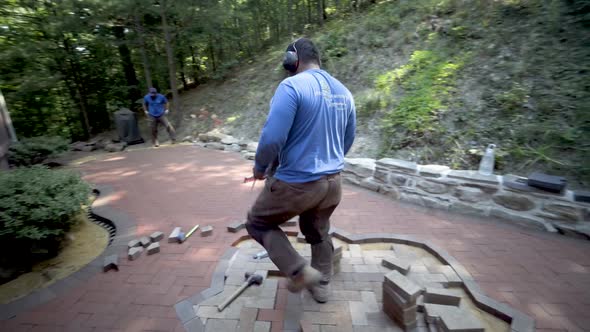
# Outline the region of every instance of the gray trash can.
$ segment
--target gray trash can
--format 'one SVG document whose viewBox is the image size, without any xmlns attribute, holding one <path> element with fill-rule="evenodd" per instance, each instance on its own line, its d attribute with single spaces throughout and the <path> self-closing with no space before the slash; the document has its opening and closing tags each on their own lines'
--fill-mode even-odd
<svg viewBox="0 0 590 332">
<path fill-rule="evenodd" d="M 120 141 L 125 142 L 129 145 L 145 143 L 140 133 L 136 116 L 136 114 L 130 110 L 125 108 L 122 109 L 114 113 L 115 124 Z"/>
</svg>

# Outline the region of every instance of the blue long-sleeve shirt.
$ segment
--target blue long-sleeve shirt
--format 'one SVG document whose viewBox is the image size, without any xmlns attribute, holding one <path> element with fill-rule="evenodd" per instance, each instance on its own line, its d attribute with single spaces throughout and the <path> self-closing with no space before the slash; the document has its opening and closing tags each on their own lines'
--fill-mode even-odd
<svg viewBox="0 0 590 332">
<path fill-rule="evenodd" d="M 278 87 L 271 102 L 269 115 L 263 129 L 256 154 L 255 167 L 258 172 L 264 172 L 278 157 L 279 165 L 274 176 L 283 182 L 299 183 L 314 181 L 326 175 L 340 172 L 344 166 L 344 157 L 352 145 L 355 137 L 356 121 L 356 113 L 353 96 L 345 86 L 322 69 L 310 69 L 282 81 Z"/>
</svg>

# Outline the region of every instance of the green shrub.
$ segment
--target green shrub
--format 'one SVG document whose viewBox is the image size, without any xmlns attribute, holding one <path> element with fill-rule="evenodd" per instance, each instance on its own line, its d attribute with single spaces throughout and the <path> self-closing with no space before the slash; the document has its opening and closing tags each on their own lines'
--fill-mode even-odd
<svg viewBox="0 0 590 332">
<path fill-rule="evenodd" d="M 48 158 L 56 155 L 69 149 L 69 144 L 66 139 L 58 136 L 42 136 L 38 137 L 28 138 L 21 139 L 18 143 L 11 145 L 8 155 L 9 163 L 14 166 L 29 166 L 41 163 Z"/>
<path fill-rule="evenodd" d="M 54 170 L 39 166 L 28 168 L 18 168 L 13 170 L 0 172 L 0 247 L 4 253 L 10 252 L 10 261 L 16 259 L 20 260 L 31 261 L 37 252 L 51 256 L 56 254 L 62 239 L 74 222 L 74 217 L 81 212 L 82 204 L 87 204 L 90 192 L 90 187 L 75 174 L 68 171 Z M 8 257 L 0 257 L 5 265 Z"/>
</svg>

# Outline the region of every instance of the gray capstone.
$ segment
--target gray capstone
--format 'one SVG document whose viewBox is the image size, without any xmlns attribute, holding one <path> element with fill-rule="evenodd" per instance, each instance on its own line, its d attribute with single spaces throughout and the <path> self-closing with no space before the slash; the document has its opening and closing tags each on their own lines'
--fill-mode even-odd
<svg viewBox="0 0 590 332">
<path fill-rule="evenodd" d="M 128 254 L 128 259 L 131 260 L 135 260 L 140 256 L 143 251 L 143 248 L 141 247 L 137 247 L 129 249 Z"/>
<path fill-rule="evenodd" d="M 345 170 L 352 172 L 359 176 L 364 177 L 371 177 L 375 169 L 375 165 L 376 163 L 374 159 L 368 158 L 345 158 Z"/>
<path fill-rule="evenodd" d="M 151 241 L 149 237 L 143 236 L 145 237 L 140 238 L 140 240 L 139 240 L 141 244 L 141 246 L 143 246 L 145 248 L 150 245 Z"/>
<path fill-rule="evenodd" d="M 141 242 L 139 240 L 135 239 L 128 242 L 128 247 L 129 249 L 132 248 L 136 247 L 141 246 Z"/>
<path fill-rule="evenodd" d="M 152 233 L 150 236 L 151 241 L 153 242 L 157 242 L 163 239 L 164 235 L 164 233 L 159 231 Z"/>
<path fill-rule="evenodd" d="M 112 255 L 111 255 L 104 258 L 103 268 L 103 272 L 106 272 L 112 269 L 118 271 L 118 255 L 116 254 Z"/>
<path fill-rule="evenodd" d="M 147 249 L 147 254 L 150 255 L 160 252 L 160 246 L 159 242 L 154 242 L 149 245 Z"/>
<path fill-rule="evenodd" d="M 205 226 L 202 228 L 201 229 L 201 236 L 208 236 L 212 234 L 213 228 L 213 227 L 209 225 L 210 226 Z"/>
</svg>

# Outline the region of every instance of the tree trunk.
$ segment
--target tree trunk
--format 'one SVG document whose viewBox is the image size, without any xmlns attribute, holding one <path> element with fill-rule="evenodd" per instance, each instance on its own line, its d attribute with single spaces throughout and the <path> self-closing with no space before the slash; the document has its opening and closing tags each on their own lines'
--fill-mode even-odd
<svg viewBox="0 0 590 332">
<path fill-rule="evenodd" d="M 174 51 L 172 41 L 172 37 L 169 31 L 169 27 L 167 21 L 165 6 L 166 6 L 166 1 L 160 1 L 160 5 L 162 24 L 162 28 L 164 33 L 167 57 L 168 61 L 168 66 L 170 86 L 173 98 L 173 118 L 176 120 L 174 125 L 178 126 L 181 116 L 180 114 L 182 109 L 178 91 L 178 87 L 176 75 L 176 65 L 174 55 Z"/>
<path fill-rule="evenodd" d="M 323 26 L 324 22 L 323 6 L 322 1 L 323 0 L 316 0 L 317 2 L 317 10 L 318 22 L 320 26 Z"/>
<path fill-rule="evenodd" d="M 80 109 L 80 119 L 84 133 L 84 138 L 86 139 L 90 138 L 91 128 L 88 115 L 88 104 L 86 96 L 83 90 L 81 79 L 79 75 L 79 66 L 76 59 L 71 59 L 77 55 L 72 54 L 72 49 L 68 40 L 64 39 L 63 41 L 66 54 L 67 54 L 66 61 L 69 66 L 70 72 L 64 67 L 64 73 L 66 77 L 70 76 L 72 79 L 71 93 L 73 99 L 78 101 Z"/>
<path fill-rule="evenodd" d="M 312 5 L 311 1 L 313 0 L 307 0 L 307 23 L 312 23 L 311 13 L 312 11 Z"/>
<path fill-rule="evenodd" d="M 118 50 L 120 55 L 123 68 L 127 84 L 129 103 L 129 108 L 133 110 L 135 107 L 135 102 L 141 98 L 141 94 L 139 88 L 139 82 L 136 75 L 134 66 L 131 58 L 131 54 L 128 46 L 125 39 L 125 34 L 123 26 L 117 25 L 113 27 L 113 33 L 116 38 L 118 42 Z"/>
<path fill-rule="evenodd" d="M 184 57 L 182 53 L 181 52 L 178 56 L 179 66 L 180 64 L 180 69 L 181 81 L 183 85 L 183 89 L 184 91 L 188 91 L 188 83 L 186 79 L 185 70 Z"/>
<path fill-rule="evenodd" d="M 293 29 L 295 17 L 294 18 L 296 12 L 293 11 L 293 0 L 288 0 L 287 5 L 288 6 L 287 11 L 287 15 L 288 29 L 289 37 L 291 38 L 293 34 L 294 29 Z"/>
<path fill-rule="evenodd" d="M 214 48 L 213 43 L 213 39 L 211 35 L 209 35 L 209 51 L 211 58 L 213 70 L 213 72 L 215 72 L 217 71 L 216 64 Z"/>
<path fill-rule="evenodd" d="M 138 43 L 143 65 L 145 78 L 147 87 L 153 87 L 149 62 L 145 48 L 145 43 L 143 37 L 143 31 L 139 17 L 138 11 L 134 11 L 134 22 L 136 30 Z"/>
<path fill-rule="evenodd" d="M 195 55 L 195 51 L 193 47 L 194 46 L 189 46 L 190 52 L 191 52 L 192 66 L 192 70 L 193 80 L 195 83 L 195 85 L 199 85 L 198 68 L 199 66 L 196 60 Z"/>
</svg>

